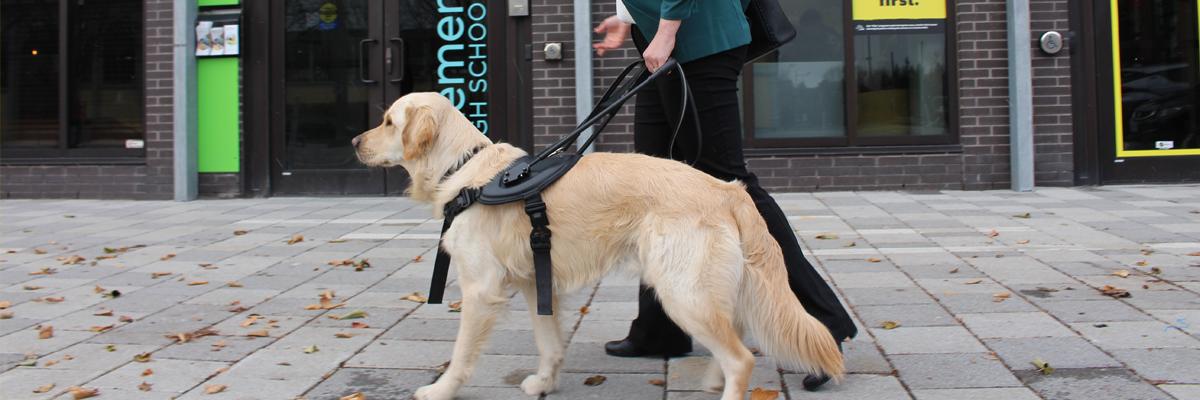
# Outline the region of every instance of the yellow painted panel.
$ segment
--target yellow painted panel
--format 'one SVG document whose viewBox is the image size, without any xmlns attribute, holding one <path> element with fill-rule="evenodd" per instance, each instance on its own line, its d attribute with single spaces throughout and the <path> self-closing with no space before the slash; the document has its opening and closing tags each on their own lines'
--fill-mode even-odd
<svg viewBox="0 0 1200 400">
<path fill-rule="evenodd" d="M 907 19 L 946 19 L 946 0 L 853 0 L 853 20 L 884 20 Z"/>
</svg>

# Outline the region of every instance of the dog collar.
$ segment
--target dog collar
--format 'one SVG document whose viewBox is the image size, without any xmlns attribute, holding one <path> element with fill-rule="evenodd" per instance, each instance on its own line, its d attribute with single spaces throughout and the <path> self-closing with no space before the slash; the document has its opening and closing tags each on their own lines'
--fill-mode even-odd
<svg viewBox="0 0 1200 400">
<path fill-rule="evenodd" d="M 482 150 L 489 145 L 480 145 L 473 149 L 469 155 L 465 158 L 461 160 L 449 169 L 443 176 L 439 181 L 439 185 L 443 182 L 456 172 Z"/>
</svg>

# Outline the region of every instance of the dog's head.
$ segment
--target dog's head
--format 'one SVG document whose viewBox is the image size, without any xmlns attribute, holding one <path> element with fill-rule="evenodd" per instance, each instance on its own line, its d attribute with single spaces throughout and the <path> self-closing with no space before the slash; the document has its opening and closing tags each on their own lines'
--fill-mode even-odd
<svg viewBox="0 0 1200 400">
<path fill-rule="evenodd" d="M 446 114 L 457 112 L 446 98 L 436 93 L 427 92 L 408 94 L 395 101 L 386 112 L 380 125 L 355 137 L 352 142 L 359 160 L 365 165 L 375 167 L 405 166 L 414 161 L 429 156 L 437 140 Z"/>
</svg>

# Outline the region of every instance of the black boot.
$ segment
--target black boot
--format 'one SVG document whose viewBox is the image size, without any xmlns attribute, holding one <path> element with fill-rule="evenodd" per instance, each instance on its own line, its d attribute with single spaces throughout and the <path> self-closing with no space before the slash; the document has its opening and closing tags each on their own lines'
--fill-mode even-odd
<svg viewBox="0 0 1200 400">
<path fill-rule="evenodd" d="M 653 346 L 651 349 L 640 345 L 628 337 L 622 340 L 606 342 L 605 347 L 605 352 L 609 355 L 619 357 L 676 357 L 684 355 L 692 351 L 692 347 L 690 341 L 684 345 L 662 346 Z"/>
</svg>

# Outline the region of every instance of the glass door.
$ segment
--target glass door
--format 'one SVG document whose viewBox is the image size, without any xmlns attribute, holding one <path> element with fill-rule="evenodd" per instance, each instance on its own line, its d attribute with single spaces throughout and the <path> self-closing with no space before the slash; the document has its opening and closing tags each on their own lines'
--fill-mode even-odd
<svg viewBox="0 0 1200 400">
<path fill-rule="evenodd" d="M 1101 55 L 1111 67 L 1111 84 L 1106 95 L 1113 112 L 1105 117 L 1110 118 L 1111 132 L 1103 135 L 1100 154 L 1112 155 L 1104 174 L 1106 182 L 1144 182 L 1200 179 L 1200 109 L 1200 49 L 1197 0 L 1110 0 L 1107 8 L 1111 48 Z"/>
</svg>

